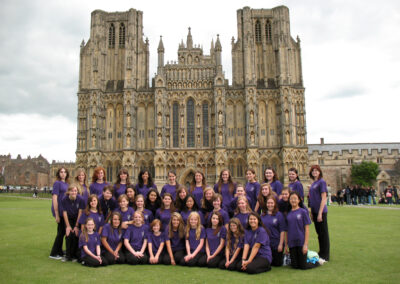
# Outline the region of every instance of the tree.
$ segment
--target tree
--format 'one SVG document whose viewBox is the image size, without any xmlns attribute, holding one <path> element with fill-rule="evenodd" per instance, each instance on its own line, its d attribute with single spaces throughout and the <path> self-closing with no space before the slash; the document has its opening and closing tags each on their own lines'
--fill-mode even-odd
<svg viewBox="0 0 400 284">
<path fill-rule="evenodd" d="M 359 164 L 353 164 L 351 170 L 351 175 L 353 184 L 357 184 L 363 186 L 372 186 L 374 181 L 375 181 L 379 173 L 379 166 L 377 163 L 370 161 L 363 161 Z"/>
</svg>

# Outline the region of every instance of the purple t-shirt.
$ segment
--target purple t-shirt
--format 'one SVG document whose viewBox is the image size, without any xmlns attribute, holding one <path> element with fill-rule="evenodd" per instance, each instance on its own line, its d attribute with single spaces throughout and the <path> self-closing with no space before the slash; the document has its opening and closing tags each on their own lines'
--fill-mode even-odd
<svg viewBox="0 0 400 284">
<path fill-rule="evenodd" d="M 117 208 L 118 208 L 118 204 L 116 200 L 112 196 L 109 200 L 105 200 L 104 196 L 102 195 L 99 199 L 100 206 L 102 210 L 103 215 L 106 220 L 107 216 Z"/>
<path fill-rule="evenodd" d="M 167 193 L 168 193 L 172 195 L 173 201 L 175 201 L 176 197 L 176 188 L 177 186 L 175 185 L 165 184 L 162 188 L 160 195 L 162 198 L 166 192 Z"/>
<path fill-rule="evenodd" d="M 249 245 L 251 250 L 251 248 L 255 245 L 254 244 L 258 243 L 261 245 L 257 253 L 256 257 L 261 257 L 268 260 L 271 264 L 272 258 L 272 254 L 270 246 L 270 242 L 269 237 L 267 233 L 264 228 L 260 226 L 255 230 L 245 230 L 245 236 L 244 243 Z M 251 252 L 249 252 L 248 256 L 249 256 Z"/>
<path fill-rule="evenodd" d="M 152 211 L 148 209 L 143 209 L 142 213 L 144 217 L 145 224 L 149 225 L 154 219 L 154 217 Z"/>
<path fill-rule="evenodd" d="M 68 188 L 68 183 L 57 180 L 57 181 L 54 182 L 53 186 L 52 195 L 57 195 L 58 207 L 59 214 L 60 218 L 62 217 L 62 213 L 61 202 Z M 51 210 L 54 217 L 55 217 L 54 206 L 54 204 L 52 204 Z"/>
<path fill-rule="evenodd" d="M 234 188 L 233 189 L 233 193 L 231 194 L 229 190 L 229 185 L 228 183 L 226 184 L 223 183 L 221 186 L 221 194 L 223 198 L 223 206 L 226 206 L 224 207 L 229 208 L 229 206 L 234 197 L 234 195 L 236 192 L 236 184 L 233 184 Z M 218 188 L 218 183 L 214 185 L 214 191 L 217 193 L 219 193 Z"/>
<path fill-rule="evenodd" d="M 244 229 L 246 229 L 248 220 L 249 213 L 239 213 L 233 216 L 237 218 L 238 218 L 242 225 Z"/>
<path fill-rule="evenodd" d="M 88 198 L 89 196 L 89 192 L 86 185 L 84 183 L 83 186 L 83 191 L 81 197 L 83 198 L 85 206 L 87 205 Z"/>
<path fill-rule="evenodd" d="M 66 212 L 68 217 L 68 218 L 72 218 L 75 219 L 78 217 L 79 209 L 85 209 L 85 207 L 84 202 L 82 197 L 78 195 L 77 196 L 75 200 L 71 200 L 68 195 L 65 195 L 61 202 L 61 204 L 62 210 Z M 72 227 L 76 224 L 70 224 Z"/>
<path fill-rule="evenodd" d="M 326 183 L 322 178 L 312 183 L 309 193 L 310 197 L 309 196 L 309 201 L 312 213 L 317 214 L 318 214 L 320 206 L 322 199 L 321 195 L 324 191 L 327 195 L 327 188 Z M 323 213 L 327 213 L 327 208 L 326 203 L 323 210 Z"/>
<path fill-rule="evenodd" d="M 152 245 L 152 251 L 154 256 L 156 255 L 161 244 L 165 242 L 165 234 L 161 232 L 159 236 L 154 235 L 154 233 L 153 232 L 149 232 L 147 237 L 148 241 L 148 243 L 151 243 Z"/>
<path fill-rule="evenodd" d="M 305 226 L 312 224 L 307 210 L 303 208 L 296 209 L 297 210 L 289 212 L 286 218 L 287 222 L 287 232 L 288 244 L 289 248 L 301 246 L 301 248 L 304 244 L 305 236 Z"/>
<path fill-rule="evenodd" d="M 274 180 L 276 181 L 271 182 L 270 187 L 271 185 L 272 190 L 279 196 L 281 193 L 283 187 L 282 183 L 278 180 Z"/>
<path fill-rule="evenodd" d="M 264 225 L 264 226 L 268 228 L 270 232 L 270 244 L 271 248 L 276 249 L 277 249 L 278 246 L 280 241 L 280 235 L 282 231 L 287 231 L 286 222 L 284 217 L 282 213 L 278 211 L 274 216 L 272 215 L 266 214 L 261 216 L 261 219 Z"/>
<path fill-rule="evenodd" d="M 162 225 L 162 230 L 163 230 L 168 227 L 170 221 L 171 215 L 171 213 L 169 209 L 166 209 L 162 211 L 160 207 L 159 210 L 158 208 L 155 215 L 155 219 L 159 219 L 161 221 Z"/>
<path fill-rule="evenodd" d="M 100 183 L 95 182 L 91 184 L 89 188 L 90 194 L 95 194 L 100 198 L 102 196 L 103 190 L 104 187 L 110 185 L 106 182 Z"/>
<path fill-rule="evenodd" d="M 192 211 L 190 210 L 186 210 L 188 211 L 181 211 L 180 213 L 184 222 L 185 226 L 187 223 L 187 221 L 189 216 Z M 205 223 L 204 214 L 200 211 L 194 211 L 197 212 L 199 214 L 201 223 L 204 227 Z"/>
<path fill-rule="evenodd" d="M 230 219 L 228 214 L 225 210 L 221 209 L 217 211 L 220 213 L 221 213 L 223 220 L 223 225 L 227 224 L 228 223 Z M 211 226 L 211 218 L 213 214 L 213 211 L 208 214 L 207 223 L 208 224 Z"/>
<path fill-rule="evenodd" d="M 123 229 L 113 228 L 110 223 L 108 223 L 104 225 L 101 235 L 101 237 L 106 237 L 107 242 L 111 248 L 111 249 L 115 251 L 115 250 L 119 244 L 120 243 L 122 242 L 122 238 L 124 234 L 125 230 Z"/>
<path fill-rule="evenodd" d="M 179 232 L 177 231 L 173 231 L 173 237 L 171 238 L 169 237 L 168 228 L 167 228 L 164 233 L 165 233 L 165 241 L 170 241 L 172 251 L 174 252 L 185 249 L 185 240 L 183 237 L 182 240 L 179 236 Z"/>
<path fill-rule="evenodd" d="M 116 200 L 118 200 L 119 196 L 123 194 L 125 194 L 127 186 L 126 184 L 119 184 L 119 189 L 117 184 L 115 184 L 113 188 L 114 188 L 114 195 Z"/>
<path fill-rule="evenodd" d="M 135 251 L 140 251 L 146 238 L 147 238 L 148 230 L 148 226 L 144 224 L 145 225 L 143 225 L 139 227 L 135 226 L 136 225 L 129 226 L 124 235 L 123 239 L 128 239 L 131 246 Z"/>
<path fill-rule="evenodd" d="M 223 226 L 222 226 L 217 234 L 214 235 L 215 229 L 209 228 L 206 229 L 206 236 L 208 243 L 211 256 L 217 249 L 220 244 L 221 240 L 222 239 L 226 240 L 226 228 Z M 220 251 L 223 252 L 223 250 Z"/>
<path fill-rule="evenodd" d="M 133 208 L 129 207 L 128 208 L 125 212 L 122 212 L 121 208 L 118 208 L 114 210 L 114 212 L 118 212 L 120 213 L 122 218 L 122 222 L 131 221 L 133 217 L 134 213 L 134 212 Z"/>
<path fill-rule="evenodd" d="M 81 215 L 81 216 L 79 220 L 79 224 L 85 224 L 87 218 L 93 218 L 95 225 L 95 231 L 98 232 L 101 226 L 102 227 L 104 224 L 104 217 L 103 215 L 96 212 L 96 213 L 90 211 L 89 214 L 90 215 L 86 215 L 84 211 Z"/>
<path fill-rule="evenodd" d="M 260 184 L 257 182 L 251 183 L 247 182 L 245 187 L 246 195 L 250 200 L 250 206 L 253 211 L 255 207 L 255 206 L 257 202 L 257 197 L 259 193 L 260 189 Z"/>
<path fill-rule="evenodd" d="M 200 237 L 197 241 L 196 236 L 196 229 L 190 229 L 189 232 L 189 238 L 187 238 L 185 239 L 189 241 L 190 251 L 192 253 L 196 250 L 200 243 L 201 239 L 203 239 L 203 241 L 206 237 L 206 235 L 204 227 L 201 227 L 201 230 Z M 205 244 L 204 244 L 200 251 L 201 252 L 205 252 Z"/>
<path fill-rule="evenodd" d="M 142 194 L 146 199 L 148 192 L 149 192 L 151 188 L 157 189 L 157 186 L 155 184 L 149 185 L 143 185 L 141 188 L 138 183 L 137 185 L 136 183 L 135 188 L 137 193 L 140 194 Z"/>
<path fill-rule="evenodd" d="M 289 187 L 290 191 L 294 191 L 298 193 L 299 193 L 300 197 L 304 199 L 304 193 L 303 186 L 300 181 L 296 180 L 295 182 L 289 184 Z"/>
<path fill-rule="evenodd" d="M 198 207 L 199 208 L 201 208 L 201 200 L 203 196 L 203 188 L 201 187 L 195 187 L 193 191 L 191 193 L 193 196 Z"/>
<path fill-rule="evenodd" d="M 230 251 L 229 253 L 230 257 L 233 256 L 237 248 L 239 248 L 243 249 L 244 244 L 244 240 L 243 237 L 239 237 L 238 243 L 236 245 L 236 238 L 232 235 L 231 234 L 230 245 Z"/>
<path fill-rule="evenodd" d="M 100 237 L 98 233 L 96 232 L 92 233 L 94 234 L 88 234 L 88 241 L 85 240 L 85 238 L 84 234 L 81 234 L 79 238 L 79 247 L 81 250 L 81 258 L 85 257 L 87 255 L 85 252 L 83 247 L 86 246 L 87 246 L 88 250 L 94 254 L 95 255 L 97 255 L 96 251 L 96 247 L 99 246 L 100 246 Z"/>
</svg>

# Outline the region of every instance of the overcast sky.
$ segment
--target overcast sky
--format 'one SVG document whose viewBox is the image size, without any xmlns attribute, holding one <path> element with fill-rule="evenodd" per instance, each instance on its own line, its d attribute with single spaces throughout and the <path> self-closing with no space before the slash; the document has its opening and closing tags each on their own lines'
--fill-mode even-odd
<svg viewBox="0 0 400 284">
<path fill-rule="evenodd" d="M 41 154 L 49 160 L 75 160 L 77 101 L 79 66 L 79 47 L 82 40 L 88 41 L 90 30 L 90 15 L 93 10 L 100 9 L 107 11 L 125 11 L 131 8 L 143 11 L 144 34 L 150 41 L 150 77 L 154 76 L 157 66 L 157 45 L 162 34 L 165 50 L 165 60 L 177 60 L 178 45 L 182 39 L 186 40 L 187 28 L 191 26 L 194 43 L 203 45 L 205 54 L 209 54 L 211 40 L 219 33 L 222 46 L 223 66 L 226 76 L 231 84 L 231 37 L 237 38 L 236 10 L 248 6 L 252 8 L 271 8 L 285 4 L 290 10 L 292 38 L 300 37 L 302 48 L 302 60 L 306 102 L 307 138 L 309 143 L 319 143 L 319 137 L 325 137 L 325 143 L 399 142 L 400 100 L 400 58 L 399 54 L 400 38 L 400 1 L 341 0 L 265 1 L 207 1 L 124 1 L 30 0 L 1 0 L 0 16 L 0 154 L 10 154 L 15 158 L 17 154 L 36 156 Z"/>
</svg>

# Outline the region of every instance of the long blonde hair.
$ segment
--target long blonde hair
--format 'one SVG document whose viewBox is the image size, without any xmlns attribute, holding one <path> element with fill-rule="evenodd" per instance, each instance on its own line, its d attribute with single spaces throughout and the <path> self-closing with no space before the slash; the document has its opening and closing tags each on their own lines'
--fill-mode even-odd
<svg viewBox="0 0 400 284">
<path fill-rule="evenodd" d="M 249 204 L 247 197 L 243 196 L 239 196 L 236 203 L 237 205 L 241 200 L 245 201 L 246 205 L 246 210 L 247 212 L 245 213 L 249 213 L 253 211 L 252 210 Z M 241 213 L 238 204 L 234 212 L 234 214 L 238 214 Z"/>
<path fill-rule="evenodd" d="M 78 194 L 81 195 L 83 194 L 84 190 L 84 185 L 87 189 L 86 181 L 87 177 L 85 170 L 82 168 L 78 168 L 76 172 L 76 176 L 75 177 L 74 182 L 76 185 L 78 190 Z M 83 185 L 81 185 L 78 178 L 81 173 L 83 173 L 85 176 L 85 178 L 83 182 Z"/>
<path fill-rule="evenodd" d="M 200 238 L 202 226 L 201 223 L 200 215 L 196 212 L 191 212 L 189 216 L 188 217 L 188 223 L 185 230 L 185 236 L 188 240 L 189 236 L 189 233 L 191 228 L 190 224 L 190 220 L 193 216 L 194 217 L 196 218 L 198 222 L 197 221 L 196 232 L 196 240 L 199 240 Z"/>
</svg>

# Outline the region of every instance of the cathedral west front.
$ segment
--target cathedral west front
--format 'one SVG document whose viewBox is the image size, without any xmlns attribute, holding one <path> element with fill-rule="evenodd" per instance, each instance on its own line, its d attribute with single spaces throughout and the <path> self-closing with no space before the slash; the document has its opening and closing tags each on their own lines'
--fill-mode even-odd
<svg viewBox="0 0 400 284">
<path fill-rule="evenodd" d="M 158 59 L 157 72 L 150 86 L 149 67 L 149 41 L 143 38 L 143 12 L 134 9 L 124 12 L 109 13 L 99 10 L 92 11 L 90 40 L 81 43 L 78 100 L 78 121 L 76 167 L 84 167 L 91 176 L 95 166 L 105 167 L 108 181 L 115 181 L 118 169 L 127 168 L 134 181 L 141 169 L 149 169 L 158 185 L 165 184 L 168 170 L 176 171 L 179 183 L 184 184 L 191 180 L 195 170 L 200 170 L 206 175 L 208 184 L 214 184 L 222 169 L 228 168 L 236 181 L 245 182 L 245 172 L 247 168 L 255 169 L 258 179 L 262 179 L 263 170 L 268 166 L 275 167 L 281 180 L 285 178 L 288 168 L 295 167 L 299 170 L 300 176 L 305 178 L 308 165 L 308 150 L 306 138 L 305 101 L 302 74 L 300 40 L 291 38 L 289 11 L 284 5 L 270 9 L 252 9 L 248 7 L 237 10 L 237 37 L 232 39 L 231 49 L 232 59 L 232 84 L 225 78 L 221 61 L 222 46 L 218 37 L 212 42 L 208 55 L 193 39 L 190 27 L 185 41 L 179 44 L 178 57 L 172 61 L 165 62 L 163 41 L 161 37 L 157 47 Z"/>
</svg>

